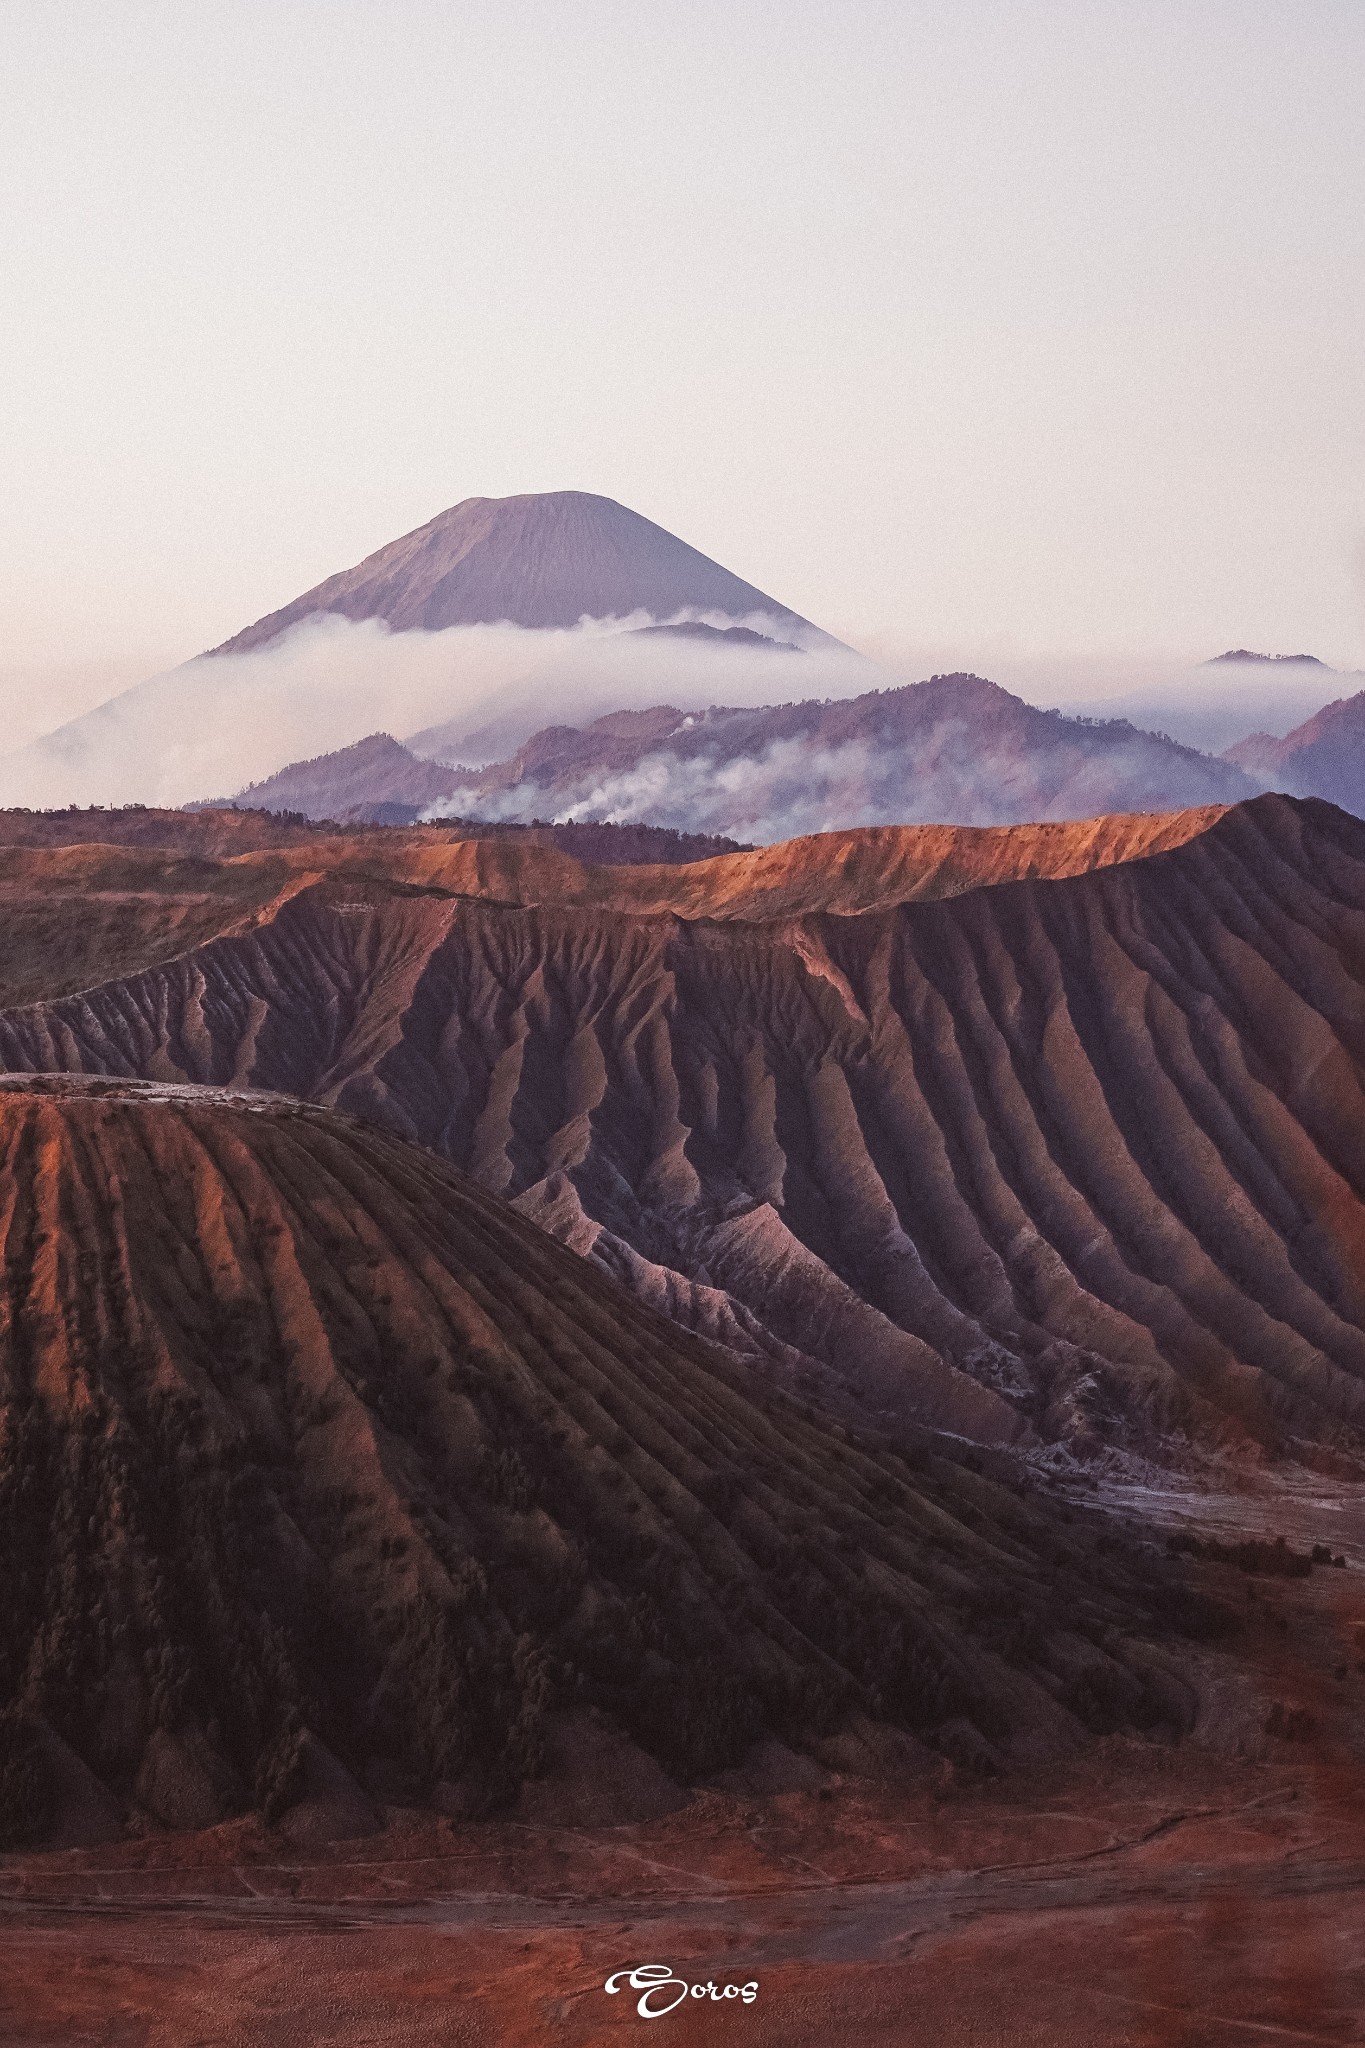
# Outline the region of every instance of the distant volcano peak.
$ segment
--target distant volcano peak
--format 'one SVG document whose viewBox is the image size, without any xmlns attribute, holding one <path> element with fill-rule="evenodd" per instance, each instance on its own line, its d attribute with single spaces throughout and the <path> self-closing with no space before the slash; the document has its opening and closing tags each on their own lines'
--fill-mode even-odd
<svg viewBox="0 0 1365 2048">
<path fill-rule="evenodd" d="M 1329 666 L 1316 657 L 1305 653 L 1289 654 L 1268 654 L 1241 648 L 1229 650 L 1205 662 L 1203 666 L 1216 666 L 1224 664 L 1244 664 L 1270 666 L 1304 666 L 1327 670 Z"/>
<path fill-rule="evenodd" d="M 768 636 L 785 643 L 828 639 L 807 621 L 645 517 L 606 497 L 576 490 L 465 500 L 251 625 L 212 652 L 240 652 L 266 644 L 309 615 L 334 612 L 355 620 L 382 619 L 394 630 L 437 630 L 458 625 L 507 623 L 527 628 L 566 629 L 586 619 L 625 618 L 641 612 L 660 622 L 688 615 L 734 622 L 762 619 Z"/>
</svg>

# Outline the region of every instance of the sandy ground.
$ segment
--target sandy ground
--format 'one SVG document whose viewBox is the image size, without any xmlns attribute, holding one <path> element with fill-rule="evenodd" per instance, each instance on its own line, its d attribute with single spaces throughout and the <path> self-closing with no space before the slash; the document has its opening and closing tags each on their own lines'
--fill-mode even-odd
<svg viewBox="0 0 1365 2048">
<path fill-rule="evenodd" d="M 796 2044 L 838 2043 L 1055 2044 L 1071 2048 L 1273 2040 L 1345 2043 L 1365 2040 L 1365 1829 L 1315 1812 L 1309 1799 L 1288 1828 L 1296 1787 L 1284 1782 L 1261 1808 L 1178 1819 L 1130 1847 L 992 1870 L 666 1902 L 646 1895 L 585 1903 L 463 1893 L 395 1907 L 356 1897 L 344 1906 L 286 1902 L 25 1910 L 0 1932 L 0 2023 L 6 2043 L 186 2048 L 188 2044 L 320 2044 L 591 2043 L 641 2035 L 633 1994 L 606 1996 L 607 1974 L 636 1963 L 661 1962 L 687 1982 L 758 1985 L 752 2005 L 688 2000 L 661 2020 L 660 2039 Z"/>
<path fill-rule="evenodd" d="M 463 2048 L 463 2044 L 587 2047 L 627 2039 L 819 2048 L 834 2044 L 933 2044 L 933 2048 L 1222 2048 L 1222 2044 L 1365 2042 L 1365 1633 L 1365 1573 L 1356 1565 L 1300 1581 L 1248 1580 L 1225 1565 L 1205 1568 L 1224 1598 L 1247 1599 L 1251 1619 L 1235 1650 L 1199 1653 L 1203 1713 L 1195 1737 L 1177 1748 L 1113 1738 L 1080 1761 L 985 1786 L 944 1778 L 909 1788 L 846 1783 L 830 1797 L 712 1790 L 666 1821 L 596 1833 L 494 1824 L 458 1829 L 428 1816 L 396 1814 L 386 1835 L 297 1855 L 253 1824 L 0 1864 L 0 2039 L 10 2048 Z M 688 1984 L 757 1984 L 753 2002 L 689 1997 L 655 2024 L 636 2013 L 637 1992 L 605 1993 L 610 1972 L 659 1962 Z M 1313 1717 L 1306 1740 L 1267 1735 L 1265 1715 L 1277 1701 Z M 1355 1553 L 1362 1511 L 1339 1493 L 1334 1524 Z M 1254 1512 L 1231 1496 L 1205 1519 L 1232 1530 Z M 1187 1520 L 1195 1512 L 1173 1494 L 1159 1512 Z"/>
</svg>

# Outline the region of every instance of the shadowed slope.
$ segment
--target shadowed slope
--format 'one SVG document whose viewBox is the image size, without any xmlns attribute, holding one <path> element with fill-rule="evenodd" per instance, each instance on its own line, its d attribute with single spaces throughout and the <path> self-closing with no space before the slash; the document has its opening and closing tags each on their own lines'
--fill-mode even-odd
<svg viewBox="0 0 1365 2048">
<path fill-rule="evenodd" d="M 759 1318 L 769 1333 L 847 1375 L 874 1405 L 998 1435 L 1003 1417 L 1088 1452 L 1119 1443 L 1167 1456 L 1184 1435 L 1266 1449 L 1302 1441 L 1359 1447 L 1365 1427 L 1364 1159 L 1365 832 L 1332 808 L 1269 796 L 1227 813 L 1182 847 L 1066 880 L 1014 883 L 892 909 L 724 922 L 452 894 L 446 886 L 328 880 L 297 890 L 265 924 L 137 977 L 0 1017 L 4 1065 L 255 1083 L 346 1105 L 428 1142 L 652 1291 L 679 1275 Z M 421 856 L 475 861 L 492 895 L 503 841 Z M 962 1405 L 970 1373 L 988 1412 Z M 962 1370 L 930 1375 L 935 1353 Z"/>
<path fill-rule="evenodd" d="M 763 1731 L 803 1740 L 868 1711 L 966 1755 L 1074 1741 L 1083 1727 L 1159 1716 L 1140 1652 L 1094 1647 L 1109 1621 L 1135 1611 L 1015 1496 L 952 1466 L 860 1449 L 711 1348 L 633 1303 L 611 1281 L 429 1154 L 327 1111 L 268 1097 L 45 1079 L 0 1090 L 0 1827 L 42 1833 L 49 1801 L 92 1771 L 116 1805 L 132 1800 L 171 1825 L 201 1825 L 253 1798 L 274 1814 L 308 1793 L 362 1823 L 361 1774 L 477 1808 L 536 1770 L 551 1715 L 598 1708 L 677 1778 L 730 1763 Z"/>
</svg>

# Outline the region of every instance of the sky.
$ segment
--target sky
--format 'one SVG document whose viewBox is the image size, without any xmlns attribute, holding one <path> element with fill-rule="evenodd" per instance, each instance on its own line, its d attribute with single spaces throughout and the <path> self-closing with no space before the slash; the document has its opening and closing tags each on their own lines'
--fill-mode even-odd
<svg viewBox="0 0 1365 2048">
<path fill-rule="evenodd" d="M 1244 645 L 1365 665 L 1365 158 L 1359 143 L 1365 24 L 1361 0 L 1204 1 L 934 0 L 433 4 L 428 0 L 162 4 L 11 0 L 0 75 L 0 708 L 11 744 L 217 641 L 462 497 L 562 488 L 597 490 L 634 506 L 838 636 L 911 672 L 968 665 L 1001 678 L 1118 675 Z"/>
</svg>

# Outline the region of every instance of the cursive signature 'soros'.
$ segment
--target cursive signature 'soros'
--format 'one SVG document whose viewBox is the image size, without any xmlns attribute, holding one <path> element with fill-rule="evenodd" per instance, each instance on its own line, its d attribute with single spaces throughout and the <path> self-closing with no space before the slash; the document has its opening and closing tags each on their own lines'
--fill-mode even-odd
<svg viewBox="0 0 1365 2048">
<path fill-rule="evenodd" d="M 712 1981 L 692 1984 L 673 1974 L 670 1966 L 651 1963 L 617 1971 L 606 1980 L 604 1987 L 607 1994 L 615 1995 L 621 1990 L 623 1978 L 631 1989 L 641 1993 L 636 2010 L 641 2017 L 651 2019 L 665 2016 L 687 1998 L 703 1998 L 718 2002 L 735 1998 L 752 2005 L 759 1993 L 756 1979 L 741 1985 L 731 1983 L 721 1986 Z"/>
</svg>

